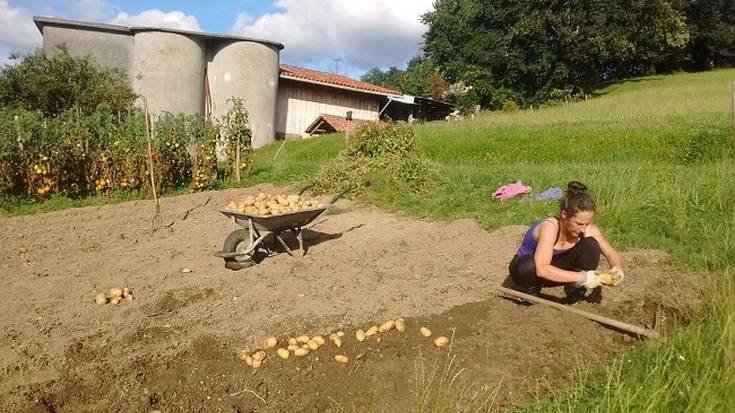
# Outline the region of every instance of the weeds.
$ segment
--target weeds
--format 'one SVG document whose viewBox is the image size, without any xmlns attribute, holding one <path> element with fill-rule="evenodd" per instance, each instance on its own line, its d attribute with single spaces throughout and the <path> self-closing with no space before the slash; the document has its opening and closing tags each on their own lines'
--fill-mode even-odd
<svg viewBox="0 0 735 413">
<path fill-rule="evenodd" d="M 414 379 L 416 386 L 415 394 L 416 398 L 415 413 L 477 412 L 481 412 L 492 408 L 496 396 L 502 385 L 502 379 L 493 392 L 489 387 L 476 383 L 464 384 L 461 379 L 464 368 L 459 367 L 450 346 L 442 366 L 436 361 L 428 372 L 420 347 L 415 363 L 415 375 Z M 453 331 L 450 343 L 454 343 L 454 333 Z"/>
<path fill-rule="evenodd" d="M 348 188 L 354 188 L 354 193 L 362 195 L 379 191 L 387 191 L 419 193 L 425 193 L 435 187 L 439 177 L 426 157 L 421 152 L 417 145 L 415 133 L 413 127 L 376 123 L 366 123 L 355 130 L 354 135 L 350 140 L 347 148 L 334 159 L 320 169 L 316 179 L 320 189 L 325 192 L 333 192 Z"/>
</svg>

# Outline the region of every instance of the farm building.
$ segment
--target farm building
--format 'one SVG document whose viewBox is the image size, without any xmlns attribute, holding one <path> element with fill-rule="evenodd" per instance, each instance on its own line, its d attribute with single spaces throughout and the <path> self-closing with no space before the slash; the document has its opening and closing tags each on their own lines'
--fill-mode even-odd
<svg viewBox="0 0 735 413">
<path fill-rule="evenodd" d="M 288 65 L 281 65 L 276 115 L 277 120 L 276 131 L 280 136 L 301 136 L 321 132 L 317 129 L 306 130 L 324 115 L 333 122 L 328 132 L 342 132 L 350 121 L 378 120 L 381 109 L 393 98 L 400 97 L 401 93 L 396 91 L 336 74 L 311 70 Z M 335 119 L 344 119 L 344 123 Z"/>
<path fill-rule="evenodd" d="M 284 47 L 281 43 L 266 40 L 153 27 L 132 27 L 35 16 L 34 21 L 43 37 L 43 50 L 50 52 L 63 43 L 72 54 L 89 55 L 100 65 L 119 69 L 128 76 L 136 93 L 145 96 L 153 114 L 164 111 L 222 116 L 230 107 L 228 100 L 233 96 L 243 98 L 248 111 L 254 147 L 258 148 L 274 141 L 276 137 L 298 137 L 342 130 L 361 121 L 376 120 L 388 117 L 395 120 L 442 119 L 453 109 L 451 105 L 424 98 L 403 95 L 396 91 L 335 74 L 280 64 L 280 52 Z"/>
</svg>

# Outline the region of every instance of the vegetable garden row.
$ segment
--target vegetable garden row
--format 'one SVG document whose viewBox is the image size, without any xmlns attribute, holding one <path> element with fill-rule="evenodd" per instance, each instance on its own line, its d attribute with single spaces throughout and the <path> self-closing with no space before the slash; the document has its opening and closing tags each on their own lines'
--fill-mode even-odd
<svg viewBox="0 0 735 413">
<path fill-rule="evenodd" d="M 83 115 L 79 110 L 72 108 L 52 116 L 26 109 L 0 109 L 0 195 L 11 195 L 44 199 L 56 194 L 74 198 L 107 193 L 117 190 L 128 191 L 143 190 L 150 191 L 149 158 L 145 113 L 139 109 L 130 109 L 126 113 L 116 112 L 107 103 L 101 103 L 90 115 Z M 206 189 L 217 179 L 217 150 L 227 159 L 225 174 L 235 175 L 235 148 L 241 151 L 239 168 L 247 174 L 252 168 L 250 137 L 246 112 L 240 99 L 233 99 L 232 110 L 221 119 L 208 119 L 201 115 L 188 115 L 164 113 L 153 120 L 151 129 L 152 147 L 151 154 L 157 191 L 162 192 L 185 188 L 195 191 Z"/>
</svg>

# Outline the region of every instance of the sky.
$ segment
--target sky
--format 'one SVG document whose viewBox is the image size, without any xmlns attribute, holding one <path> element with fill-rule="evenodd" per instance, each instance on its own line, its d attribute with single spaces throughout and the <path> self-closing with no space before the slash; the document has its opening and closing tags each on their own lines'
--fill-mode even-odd
<svg viewBox="0 0 735 413">
<path fill-rule="evenodd" d="M 41 45 L 42 38 L 32 20 L 32 16 L 44 16 L 123 25 L 151 26 L 245 36 L 279 42 L 286 46 L 281 53 L 281 62 L 313 69 L 334 72 L 357 78 L 373 67 L 387 68 L 391 66 L 403 68 L 412 57 L 419 54 L 423 35 L 427 28 L 420 22 L 420 15 L 432 9 L 433 0 L 219 0 L 211 1 L 123 0 L 0 0 L 0 64 L 8 63 L 11 53 L 26 53 Z"/>
</svg>

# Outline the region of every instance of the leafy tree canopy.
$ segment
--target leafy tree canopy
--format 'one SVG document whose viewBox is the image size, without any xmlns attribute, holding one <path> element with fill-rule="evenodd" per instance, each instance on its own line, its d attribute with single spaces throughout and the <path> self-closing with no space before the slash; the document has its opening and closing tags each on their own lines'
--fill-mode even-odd
<svg viewBox="0 0 735 413">
<path fill-rule="evenodd" d="M 41 49 L 23 57 L 14 57 L 21 62 L 7 65 L 0 70 L 0 106 L 39 110 L 45 115 L 54 116 L 76 106 L 84 116 L 93 113 L 99 104 L 106 103 L 116 112 L 128 109 L 132 104 L 136 96 L 123 74 L 114 70 L 99 67 L 88 57 L 73 57 L 65 47 L 59 45 L 52 54 L 47 54 Z"/>
<path fill-rule="evenodd" d="M 501 107 L 507 99 L 523 105 L 539 104 L 552 99 L 572 98 L 588 91 L 600 81 L 655 72 L 658 67 L 666 65 L 689 44 L 690 36 L 684 12 L 667 0 L 554 0 L 532 1 L 437 0 L 433 11 L 426 13 L 422 19 L 429 28 L 425 36 L 425 54 L 434 61 L 449 82 L 462 81 L 473 87 L 474 93 L 482 106 Z"/>
<path fill-rule="evenodd" d="M 399 91 L 406 94 L 417 96 L 428 96 L 437 99 L 441 99 L 442 93 L 446 90 L 447 86 L 444 80 L 437 72 L 435 65 L 431 59 L 420 56 L 416 56 L 409 61 L 405 70 L 392 67 L 384 71 L 377 67 L 370 70 L 360 78 L 361 80 L 367 82 L 386 87 Z"/>
</svg>

